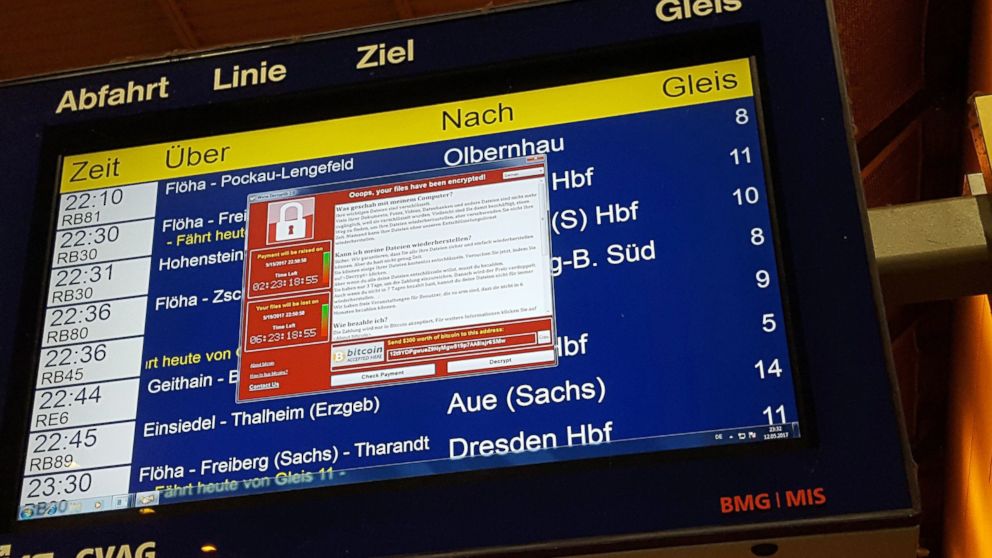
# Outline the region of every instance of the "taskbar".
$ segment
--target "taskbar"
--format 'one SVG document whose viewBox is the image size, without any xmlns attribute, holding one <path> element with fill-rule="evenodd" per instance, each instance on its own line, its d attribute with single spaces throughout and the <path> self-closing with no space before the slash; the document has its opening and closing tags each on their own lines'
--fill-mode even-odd
<svg viewBox="0 0 992 558">
<path fill-rule="evenodd" d="M 158 503 L 158 492 L 153 492 L 135 494 L 123 494 L 72 500 L 59 500 L 33 503 L 24 505 L 19 508 L 18 519 L 23 521 L 51 517 L 93 513 L 109 511 L 123 510 L 141 506 L 137 505 L 138 500 L 155 501 L 148 505 L 154 505 Z"/>
</svg>

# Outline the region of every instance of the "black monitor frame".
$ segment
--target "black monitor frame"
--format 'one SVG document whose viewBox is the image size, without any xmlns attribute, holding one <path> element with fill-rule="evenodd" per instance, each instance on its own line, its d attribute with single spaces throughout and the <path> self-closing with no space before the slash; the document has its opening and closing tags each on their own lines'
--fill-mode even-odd
<svg viewBox="0 0 992 558">
<path fill-rule="evenodd" d="M 521 547 L 568 540 L 617 548 L 700 541 L 719 533 L 722 538 L 750 538 L 757 534 L 800 533 L 915 524 L 918 500 L 899 410 L 871 254 L 864 232 L 864 210 L 828 7 L 815 2 L 797 6 L 787 0 L 747 3 L 740 12 L 663 25 L 653 16 L 654 2 L 629 2 L 617 11 L 612 1 L 547 2 L 473 17 L 438 20 L 182 60 L 141 64 L 12 84 L 0 90 L 0 111 L 15 124 L 5 139 L 4 167 L 13 169 L 10 196 L 32 209 L 9 219 L 17 241 L 5 250 L 16 263 L 1 299 L 22 309 L 3 322 L 5 373 L 0 374 L 3 445 L 19 458 L 0 463 L 3 478 L 19 480 L 34 373 L 16 373 L 35 369 L 46 258 L 28 248 L 51 245 L 59 161 L 64 155 L 339 117 L 741 57 L 755 57 L 779 251 L 804 432 L 801 441 L 590 460 L 167 506 L 135 523 L 134 511 L 17 523 L 13 519 L 19 481 L 0 484 L 0 531 L 31 539 L 50 537 L 71 539 L 93 529 L 103 533 L 191 531 L 231 547 L 243 524 L 255 525 L 275 509 L 305 509 L 308 519 L 280 520 L 286 532 L 300 534 L 319 517 L 355 527 L 354 534 L 333 534 L 341 549 L 361 553 L 441 552 L 476 547 Z M 125 107 L 89 113 L 54 115 L 55 92 L 94 80 L 166 73 L 177 83 L 193 83 L 221 59 L 238 61 L 278 55 L 311 66 L 317 55 L 350 59 L 356 45 L 413 34 L 423 42 L 451 36 L 482 42 L 514 28 L 548 29 L 552 21 L 567 38 L 543 47 L 528 44 L 442 61 L 421 50 L 418 66 L 361 73 L 343 69 L 313 83 L 292 84 L 219 102 L 207 90 L 154 107 Z M 711 513 L 717 495 L 823 487 L 832 496 L 829 506 L 750 517 L 724 517 Z M 392 539 L 369 539 L 376 526 L 395 525 L 403 510 L 439 514 L 456 527 L 424 539 L 411 524 Z M 434 90 L 400 100 L 391 92 L 430 83 Z M 594 511 L 623 505 L 631 513 L 609 519 Z M 498 521 L 509 531 L 501 535 L 480 528 L 484 522 Z M 356 524 L 343 509 L 358 510 L 369 520 Z M 340 512 L 323 510 L 328 499 L 345 504 Z M 484 498 L 487 509 L 456 510 Z M 588 18 L 609 22 L 593 35 Z M 216 522 L 213 528 L 198 526 L 205 512 Z M 286 538 L 255 535 L 255 540 L 273 544 Z M 846 392 L 838 378 L 857 380 Z M 845 439 L 842 432 L 857 429 L 863 434 Z"/>
</svg>

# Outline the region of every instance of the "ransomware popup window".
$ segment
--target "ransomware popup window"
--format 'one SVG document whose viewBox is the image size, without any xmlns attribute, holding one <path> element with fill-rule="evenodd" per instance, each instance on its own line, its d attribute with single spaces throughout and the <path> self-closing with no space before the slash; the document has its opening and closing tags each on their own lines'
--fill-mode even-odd
<svg viewBox="0 0 992 558">
<path fill-rule="evenodd" d="M 525 160 L 502 162 L 463 172 L 448 169 L 380 180 L 371 185 L 344 184 L 252 195 L 249 199 L 248 239 L 239 398 L 244 400 L 546 366 L 556 365 L 547 174 L 543 155 Z"/>
</svg>

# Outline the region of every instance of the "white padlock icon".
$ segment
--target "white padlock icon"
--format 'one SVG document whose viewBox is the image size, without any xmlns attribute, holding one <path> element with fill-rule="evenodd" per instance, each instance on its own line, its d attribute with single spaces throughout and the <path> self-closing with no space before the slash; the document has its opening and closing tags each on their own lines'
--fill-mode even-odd
<svg viewBox="0 0 992 558">
<path fill-rule="evenodd" d="M 307 235 L 307 225 L 304 216 L 304 208 L 302 204 L 298 202 L 288 202 L 280 207 L 279 214 L 279 220 L 276 224 L 276 231 L 275 240 L 278 242 L 305 238 Z M 288 219 L 288 215 L 291 208 L 296 210 L 296 219 Z"/>
</svg>

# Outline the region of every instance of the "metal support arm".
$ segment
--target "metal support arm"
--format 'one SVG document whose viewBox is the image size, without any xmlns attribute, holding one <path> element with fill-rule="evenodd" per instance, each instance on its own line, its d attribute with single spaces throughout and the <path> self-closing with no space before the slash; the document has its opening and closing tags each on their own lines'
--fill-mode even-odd
<svg viewBox="0 0 992 558">
<path fill-rule="evenodd" d="M 952 299 L 967 296 L 992 293 L 992 204 L 981 174 L 968 177 L 972 196 L 871 209 L 869 217 L 877 263 L 884 297 L 887 305 Z"/>
</svg>

